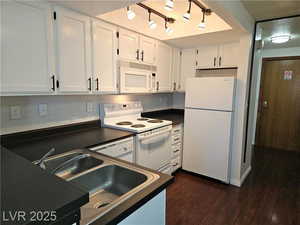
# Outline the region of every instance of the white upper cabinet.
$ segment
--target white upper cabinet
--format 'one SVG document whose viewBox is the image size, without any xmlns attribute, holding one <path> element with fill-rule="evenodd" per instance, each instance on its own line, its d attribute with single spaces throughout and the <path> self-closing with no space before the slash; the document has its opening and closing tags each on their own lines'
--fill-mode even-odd
<svg viewBox="0 0 300 225">
<path fill-rule="evenodd" d="M 197 63 L 197 68 L 213 68 L 217 66 L 218 60 L 218 50 L 219 46 L 215 45 L 209 45 L 207 46 L 201 46 L 201 47 L 197 49 L 196 59 Z"/>
<path fill-rule="evenodd" d="M 93 77 L 94 81 L 93 90 L 95 92 L 99 92 L 112 93 L 117 92 L 117 82 L 116 65 L 117 43 L 117 38 L 116 36 L 117 32 L 117 28 L 114 26 L 103 22 L 98 20 L 92 20 L 92 45 Z"/>
<path fill-rule="evenodd" d="M 171 74 L 172 66 L 172 48 L 169 46 L 161 42 L 157 42 L 157 53 L 156 57 L 157 61 L 156 66 L 157 64 L 156 79 L 157 83 L 156 84 L 156 89 L 158 92 L 162 92 L 171 91 L 172 89 L 172 78 Z"/>
<path fill-rule="evenodd" d="M 73 11 L 58 7 L 55 7 L 56 17 L 56 30 L 55 30 L 57 45 L 57 57 L 58 79 L 59 83 L 58 90 L 63 93 L 68 93 L 72 92 L 77 93 L 86 93 L 92 90 L 91 63 L 91 39 L 90 18 L 86 16 L 77 13 Z"/>
<path fill-rule="evenodd" d="M 173 84 L 172 89 L 174 91 L 178 91 L 180 87 L 181 78 L 180 74 L 181 66 L 181 54 L 180 49 L 174 48 L 173 49 L 173 53 L 172 70 L 172 75 L 173 81 L 172 86 Z"/>
<path fill-rule="evenodd" d="M 238 55 L 238 43 L 234 42 L 235 43 L 227 43 L 219 46 L 219 57 L 218 61 L 219 67 L 237 67 L 239 58 Z"/>
<path fill-rule="evenodd" d="M 238 63 L 238 43 L 227 43 L 223 44 L 217 45 L 202 46 L 197 49 L 197 55 L 196 59 L 197 63 L 197 69 L 221 68 L 237 67 Z"/>
<path fill-rule="evenodd" d="M 120 58 L 125 60 L 132 61 L 139 61 L 140 57 L 139 42 L 139 35 L 136 33 L 123 29 L 119 29 L 119 54 Z"/>
<path fill-rule="evenodd" d="M 180 84 L 178 91 L 185 91 L 185 83 L 186 79 L 190 77 L 194 77 L 196 73 L 196 50 L 194 49 L 185 49 L 181 51 L 181 70 L 180 77 L 181 75 Z"/>
<path fill-rule="evenodd" d="M 54 72 L 53 58 L 52 20 L 52 15 L 48 4 L 7 1 L 1 1 L 1 68 L 1 86 L 0 84 L 1 95 L 13 95 L 42 94 L 54 92 L 52 78 Z"/>
<path fill-rule="evenodd" d="M 140 60 L 145 63 L 150 64 L 154 64 L 155 60 L 156 45 L 156 41 L 155 40 L 144 36 L 140 36 Z"/>
</svg>

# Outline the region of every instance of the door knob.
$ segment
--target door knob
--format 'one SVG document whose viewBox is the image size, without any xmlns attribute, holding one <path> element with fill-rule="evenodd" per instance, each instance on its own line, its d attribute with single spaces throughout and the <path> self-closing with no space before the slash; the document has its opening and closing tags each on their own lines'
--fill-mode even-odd
<svg viewBox="0 0 300 225">
<path fill-rule="evenodd" d="M 262 105 L 263 105 L 264 108 L 268 108 L 268 101 L 264 100 Z"/>
</svg>

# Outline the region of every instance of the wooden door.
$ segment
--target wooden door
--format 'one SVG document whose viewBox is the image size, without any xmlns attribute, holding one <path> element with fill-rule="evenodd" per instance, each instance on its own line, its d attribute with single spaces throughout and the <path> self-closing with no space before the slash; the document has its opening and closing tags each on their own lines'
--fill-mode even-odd
<svg viewBox="0 0 300 225">
<path fill-rule="evenodd" d="M 138 34 L 124 29 L 120 29 L 119 32 L 119 55 L 121 59 L 132 61 L 139 61 L 140 59 L 139 40 L 139 36 Z"/>
<path fill-rule="evenodd" d="M 41 94 L 45 94 L 54 92 L 53 83 L 54 76 L 53 53 L 52 20 L 51 8 L 45 3 L 30 2 L 2 1 L 1 4 L 2 19 L 1 36 L 1 53 L 2 59 L 1 74 L 1 94 L 6 95 Z"/>
<path fill-rule="evenodd" d="M 77 93 L 88 92 L 92 90 L 91 63 L 91 39 L 90 18 L 81 14 L 76 13 L 76 12 L 59 7 L 55 7 L 56 15 L 56 29 L 57 51 L 57 62 L 59 81 L 60 82 L 59 89 L 60 92 L 68 93 L 72 92 Z"/>
<path fill-rule="evenodd" d="M 263 61 L 262 70 L 261 86 L 260 99 L 256 137 L 256 144 L 263 147 L 275 148 L 289 150 L 300 151 L 300 57 L 294 58 L 271 59 Z"/>
<path fill-rule="evenodd" d="M 155 40 L 144 36 L 140 36 L 140 46 L 141 50 L 140 55 L 140 60 L 145 63 L 150 64 L 154 64 L 155 60 L 156 45 L 156 41 Z"/>
<path fill-rule="evenodd" d="M 186 79 L 190 77 L 194 77 L 196 73 L 196 50 L 194 49 L 185 49 L 181 51 L 181 63 L 180 82 L 179 91 L 185 91 L 185 83 Z"/>
<path fill-rule="evenodd" d="M 198 50 L 198 54 L 196 55 L 197 67 L 199 69 L 213 68 L 218 67 L 218 52 L 219 46 L 217 45 L 210 45 L 206 46 L 201 46 L 201 47 L 196 50 Z"/>
<path fill-rule="evenodd" d="M 156 55 L 157 61 L 157 67 L 156 78 L 158 83 L 157 84 L 157 91 L 160 92 L 166 92 L 171 91 L 171 84 L 172 80 L 171 76 L 172 62 L 172 48 L 169 46 L 161 42 L 158 42 L 157 47 L 157 57 Z"/>
<path fill-rule="evenodd" d="M 93 66 L 93 70 L 94 86 L 93 90 L 96 92 L 100 92 L 111 93 L 117 92 L 117 85 L 116 62 L 117 44 L 117 40 L 116 36 L 117 28 L 114 26 L 103 22 L 98 20 L 93 20 L 92 31 L 92 38 Z"/>
</svg>

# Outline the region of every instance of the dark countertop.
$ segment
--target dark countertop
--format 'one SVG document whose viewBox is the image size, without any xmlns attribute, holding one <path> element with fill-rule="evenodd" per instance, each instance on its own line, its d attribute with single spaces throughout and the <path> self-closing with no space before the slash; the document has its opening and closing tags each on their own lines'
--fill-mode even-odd
<svg viewBox="0 0 300 225">
<path fill-rule="evenodd" d="M 55 148 L 55 154 L 63 153 L 75 149 L 92 147 L 135 135 L 133 133 L 109 128 L 102 128 L 99 121 L 91 121 L 73 125 L 62 126 L 53 128 L 36 130 L 23 132 L 1 136 L 1 145 L 30 161 L 34 161 L 39 159 L 52 148 Z"/>
<path fill-rule="evenodd" d="M 182 124 L 184 121 L 184 110 L 182 109 L 165 109 L 167 110 L 163 110 L 147 112 L 142 113 L 142 116 L 145 117 L 154 118 L 158 119 L 169 120 L 173 122 L 173 126 L 174 125 Z"/>
<path fill-rule="evenodd" d="M 5 224 L 43 224 L 42 222 L 34 223 L 30 221 L 30 212 L 39 210 L 46 211 L 56 211 L 57 220 L 77 210 L 89 201 L 89 197 L 88 193 L 80 189 L 53 175 L 47 173 L 27 160 L 2 147 L 1 148 L 1 211 L 7 215 L 5 216 L 1 213 L 2 218 L 1 221 Z M 26 221 L 21 220 L 13 222 L 11 221 L 3 222 L 2 219 L 5 217 L 7 220 L 9 211 L 14 212 L 22 210 L 26 212 Z"/>
</svg>

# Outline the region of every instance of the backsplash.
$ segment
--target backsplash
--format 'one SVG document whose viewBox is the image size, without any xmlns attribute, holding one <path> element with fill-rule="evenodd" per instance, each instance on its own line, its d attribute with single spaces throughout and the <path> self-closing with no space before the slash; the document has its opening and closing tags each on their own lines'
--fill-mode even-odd
<svg viewBox="0 0 300 225">
<path fill-rule="evenodd" d="M 67 124 L 98 119 L 99 117 L 99 103 L 105 103 L 120 102 L 122 103 L 132 101 L 141 101 L 145 111 L 151 111 L 170 108 L 173 108 L 173 99 L 172 94 L 161 93 L 163 94 L 128 95 L 105 95 L 97 96 L 93 95 L 63 96 L 33 96 L 11 97 L 1 97 L 1 106 L 0 110 L 1 118 L 1 134 L 5 134 L 22 131 L 42 128 Z M 21 119 L 12 119 L 11 114 L 11 106 L 20 106 L 21 110 Z M 39 104 L 47 104 L 47 115 L 41 116 L 39 110 Z"/>
</svg>

